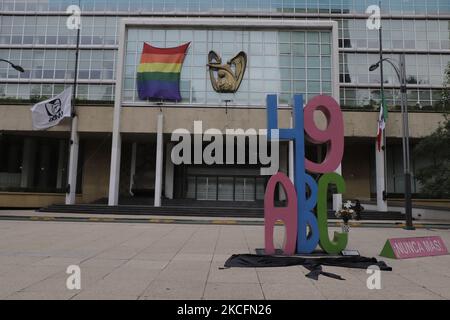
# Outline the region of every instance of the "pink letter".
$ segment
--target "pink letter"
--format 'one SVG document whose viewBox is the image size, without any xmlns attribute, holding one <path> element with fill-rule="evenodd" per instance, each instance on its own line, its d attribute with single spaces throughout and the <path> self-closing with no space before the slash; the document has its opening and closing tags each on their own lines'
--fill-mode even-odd
<svg viewBox="0 0 450 320">
<path fill-rule="evenodd" d="M 344 131 L 343 116 L 339 105 L 332 97 L 321 95 L 312 99 L 307 105 L 304 110 L 305 122 L 305 130 L 309 140 L 316 144 L 323 144 L 327 143 L 328 147 L 327 154 L 324 161 L 320 164 L 312 162 L 306 158 L 305 161 L 306 169 L 311 172 L 318 173 L 325 173 L 334 172 L 339 166 L 342 160 L 344 149 Z M 320 130 L 316 125 L 314 119 L 314 114 L 316 110 L 323 112 L 327 119 L 328 125 L 326 130 Z"/>
<path fill-rule="evenodd" d="M 264 203 L 265 211 L 265 253 L 269 255 L 275 254 L 273 238 L 275 223 L 279 220 L 283 221 L 285 225 L 285 240 L 283 250 L 285 255 L 295 255 L 297 232 L 297 223 L 298 219 L 297 214 L 297 206 L 298 208 L 297 196 L 294 185 L 285 174 L 279 172 L 279 173 L 271 177 L 267 186 Z M 287 207 L 275 207 L 274 199 L 277 182 L 284 188 L 287 198 Z"/>
</svg>

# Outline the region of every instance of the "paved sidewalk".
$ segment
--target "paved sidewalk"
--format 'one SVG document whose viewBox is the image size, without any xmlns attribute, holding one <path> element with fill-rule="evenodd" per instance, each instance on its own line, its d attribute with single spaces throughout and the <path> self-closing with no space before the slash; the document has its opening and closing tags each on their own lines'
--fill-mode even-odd
<svg viewBox="0 0 450 320">
<path fill-rule="evenodd" d="M 127 224 L 76 222 L 0 221 L 0 299 L 324 299 L 450 299 L 450 256 L 404 260 L 383 259 L 395 270 L 382 273 L 382 290 L 369 291 L 366 286 L 367 275 L 365 271 L 324 266 L 325 271 L 334 272 L 344 277 L 346 282 L 323 277 L 316 282 L 305 277 L 307 270 L 301 267 L 258 269 L 238 269 L 218 270 L 233 253 L 254 253 L 254 249 L 263 247 L 263 226 L 219 225 L 151 224 Z M 349 248 L 359 249 L 362 255 L 377 257 L 387 237 L 440 235 L 450 248 L 450 230 L 421 230 L 416 231 L 388 228 L 352 228 L 350 235 Z M 81 266 L 82 287 L 81 291 L 70 291 L 65 287 L 68 275 L 64 272 L 70 264 Z M 280 232 L 276 238 L 281 242 Z"/>
<path fill-rule="evenodd" d="M 47 221 L 70 222 L 100 222 L 131 223 L 168 223 L 191 224 L 206 224 L 229 225 L 253 225 L 257 226 L 264 225 L 264 218 L 239 218 L 219 217 L 177 216 L 137 215 L 98 214 L 68 213 L 50 213 L 40 212 L 33 210 L 0 210 L 0 220 L 25 221 Z M 360 221 L 350 221 L 351 227 L 374 227 L 401 228 L 405 225 L 405 220 L 362 220 Z M 422 220 L 414 222 L 415 227 L 419 229 L 427 228 L 446 229 L 450 230 L 450 221 L 446 220 Z M 340 219 L 329 219 L 330 226 L 340 226 L 342 222 Z"/>
</svg>

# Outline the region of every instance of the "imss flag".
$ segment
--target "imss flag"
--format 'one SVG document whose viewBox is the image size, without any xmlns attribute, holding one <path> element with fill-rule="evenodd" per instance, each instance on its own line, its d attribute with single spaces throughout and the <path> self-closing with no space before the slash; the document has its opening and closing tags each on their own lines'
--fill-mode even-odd
<svg viewBox="0 0 450 320">
<path fill-rule="evenodd" d="M 41 130 L 49 128 L 58 125 L 63 118 L 71 116 L 71 109 L 72 87 L 70 87 L 57 96 L 53 98 L 39 103 L 35 105 L 31 108 L 32 114 L 32 118 L 33 128 L 36 130 Z"/>
</svg>

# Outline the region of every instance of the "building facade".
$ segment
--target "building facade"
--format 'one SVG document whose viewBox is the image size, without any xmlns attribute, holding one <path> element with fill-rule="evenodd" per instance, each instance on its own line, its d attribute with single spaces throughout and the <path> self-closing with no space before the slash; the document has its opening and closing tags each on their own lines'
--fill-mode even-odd
<svg viewBox="0 0 450 320">
<path fill-rule="evenodd" d="M 376 134 L 380 95 L 380 72 L 369 72 L 369 66 L 379 61 L 379 32 L 368 27 L 370 1 L 224 0 L 136 0 L 45 1 L 2 0 L 0 4 L 0 57 L 23 67 L 26 72 L 20 73 L 5 63 L 0 64 L 0 207 L 38 207 L 65 202 L 69 174 L 70 134 L 71 124 L 69 120 L 47 131 L 32 131 L 30 107 L 36 102 L 60 93 L 74 83 L 77 30 L 69 27 L 78 17 L 66 12 L 69 5 L 80 5 L 81 13 L 77 98 L 78 131 L 80 140 L 77 166 L 71 177 L 76 177 L 76 203 L 107 202 L 114 204 L 154 203 L 154 198 L 183 203 L 199 201 L 226 202 L 258 202 L 263 199 L 267 177 L 259 175 L 262 164 L 194 164 L 174 165 L 171 160 L 173 130 L 184 128 L 192 132 L 194 121 L 202 121 L 204 129 L 266 129 L 265 97 L 269 92 L 279 95 L 280 127 L 289 127 L 291 119 L 290 100 L 295 93 L 303 94 L 306 102 L 318 94 L 332 95 L 339 102 L 344 113 L 346 149 L 341 169 L 347 185 L 346 199 L 372 200 L 377 196 Z M 413 145 L 436 129 L 447 106 L 441 102 L 445 70 L 450 62 L 450 4 L 448 0 L 420 1 L 382 0 L 383 49 L 385 57 L 396 59 L 405 52 L 410 116 L 410 133 Z M 136 73 L 144 41 L 161 48 L 178 46 L 187 42 L 191 44 L 181 72 L 181 101 L 176 103 L 164 101 L 141 101 L 137 96 Z M 404 193 L 399 82 L 394 70 L 385 66 L 385 99 L 390 111 L 387 125 L 386 180 L 388 197 L 395 198 Z M 223 94 L 214 91 L 206 64 L 210 50 L 218 52 L 225 63 L 240 51 L 246 52 L 249 62 L 241 85 L 235 94 Z M 289 144 L 280 143 L 280 170 L 289 173 Z M 325 147 L 307 146 L 307 156 L 317 162 L 324 158 Z M 431 159 L 412 157 L 413 173 Z M 413 178 L 412 190 L 416 198 L 421 198 L 421 185 Z M 318 126 L 324 126 L 324 119 L 318 116 Z"/>
</svg>

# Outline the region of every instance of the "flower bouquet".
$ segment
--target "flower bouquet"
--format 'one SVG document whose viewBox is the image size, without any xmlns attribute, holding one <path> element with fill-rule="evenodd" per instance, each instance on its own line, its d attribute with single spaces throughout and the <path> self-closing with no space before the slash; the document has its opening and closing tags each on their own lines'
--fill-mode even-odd
<svg viewBox="0 0 450 320">
<path fill-rule="evenodd" d="M 355 206 L 354 205 L 351 201 L 347 201 L 343 206 L 344 207 L 340 210 L 336 211 L 335 216 L 340 219 L 342 219 L 344 223 L 342 226 L 342 231 L 346 233 L 350 232 L 349 231 L 349 226 L 348 222 L 351 220 L 356 218 L 356 214 L 355 210 L 351 209 Z"/>
</svg>

